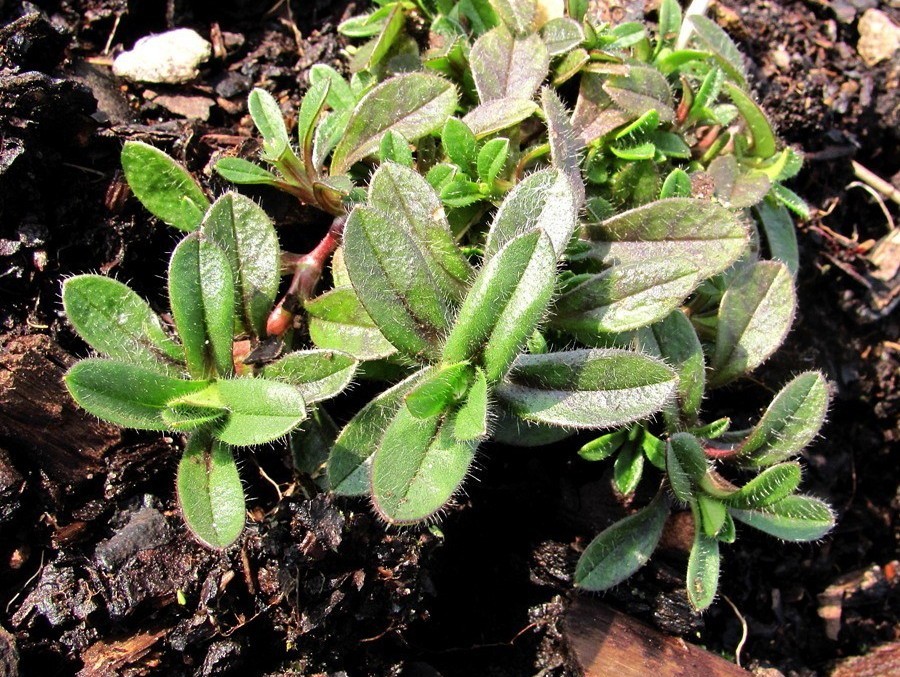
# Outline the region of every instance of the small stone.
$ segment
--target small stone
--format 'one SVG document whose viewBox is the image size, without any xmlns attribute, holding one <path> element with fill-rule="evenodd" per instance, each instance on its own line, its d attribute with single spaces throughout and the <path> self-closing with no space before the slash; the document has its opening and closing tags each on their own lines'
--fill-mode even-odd
<svg viewBox="0 0 900 677">
<path fill-rule="evenodd" d="M 151 99 L 152 103 L 160 106 L 175 114 L 188 119 L 197 119 L 206 122 L 209 118 L 210 110 L 215 102 L 207 97 L 197 96 L 163 95 L 157 95 Z"/>
<path fill-rule="evenodd" d="M 131 50 L 120 54 L 113 63 L 113 73 L 117 76 L 136 82 L 178 84 L 188 82 L 199 75 L 198 67 L 210 58 L 212 51 L 211 44 L 193 30 L 183 28 L 141 38 Z"/>
<path fill-rule="evenodd" d="M 860 38 L 856 48 L 865 63 L 870 67 L 891 58 L 900 46 L 900 28 L 884 13 L 876 9 L 867 9 L 858 23 Z"/>
</svg>

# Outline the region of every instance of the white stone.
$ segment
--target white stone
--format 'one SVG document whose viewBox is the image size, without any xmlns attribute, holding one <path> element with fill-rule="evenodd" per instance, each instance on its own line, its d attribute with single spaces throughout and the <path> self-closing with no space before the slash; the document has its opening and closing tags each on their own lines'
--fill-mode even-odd
<svg viewBox="0 0 900 677">
<path fill-rule="evenodd" d="M 857 47 L 858 52 L 865 63 L 869 66 L 873 66 L 880 62 L 891 58 L 900 46 L 900 28 L 884 13 L 876 9 L 867 9 L 859 21 L 858 28 L 860 37 Z"/>
<path fill-rule="evenodd" d="M 120 54 L 113 62 L 113 74 L 135 82 L 177 84 L 187 82 L 197 77 L 199 73 L 198 66 L 208 60 L 211 55 L 211 44 L 192 29 L 180 28 L 165 33 L 144 37 L 137 41 L 132 50 Z"/>
</svg>

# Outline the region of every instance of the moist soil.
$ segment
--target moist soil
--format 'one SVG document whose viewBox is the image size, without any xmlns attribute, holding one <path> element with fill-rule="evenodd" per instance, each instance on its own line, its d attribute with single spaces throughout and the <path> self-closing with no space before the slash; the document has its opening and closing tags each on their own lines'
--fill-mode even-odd
<svg viewBox="0 0 900 677">
<path fill-rule="evenodd" d="M 334 499 L 291 471 L 289 449 L 275 445 L 241 458 L 251 518 L 239 546 L 222 553 L 203 549 L 183 530 L 172 495 L 180 439 L 113 429 L 85 415 L 70 403 L 58 379 L 72 361 L 89 353 L 61 316 L 59 285 L 68 275 L 99 271 L 126 282 L 158 308 L 166 307 L 162 277 L 177 234 L 148 215 L 126 191 L 117 156 L 125 139 L 145 140 L 181 159 L 213 194 L 228 188 L 209 168 L 223 152 L 253 158 L 257 148 L 243 101 L 254 85 L 275 91 L 286 114 L 296 110 L 312 63 L 344 64 L 336 24 L 361 9 L 360 2 L 301 0 L 297 2 L 64 0 L 0 3 L 0 428 L 0 674 L 40 675 L 576 675 L 560 622 L 571 599 L 574 562 L 592 535 L 627 512 L 610 488 L 610 467 L 582 462 L 572 451 L 586 439 L 531 450 L 486 446 L 466 492 L 436 526 L 394 530 L 379 524 L 364 502 Z M 897 204 L 882 206 L 855 182 L 852 159 L 897 186 L 900 125 L 900 56 L 867 66 L 857 52 L 860 15 L 876 5 L 898 24 L 900 11 L 891 1 L 757 0 L 716 4 L 713 13 L 747 55 L 758 96 L 787 142 L 804 151 L 808 162 L 792 187 L 813 205 L 813 218 L 800 225 L 799 313 L 784 348 L 750 379 L 711 396 L 708 407 L 745 424 L 794 373 L 821 368 L 833 384 L 833 406 L 822 436 L 805 453 L 807 489 L 829 500 L 841 517 L 835 532 L 816 544 L 783 544 L 747 531 L 725 552 L 719 599 L 705 615 L 693 615 L 684 596 L 683 518 L 673 520 L 662 552 L 634 578 L 602 597 L 603 601 L 662 630 L 753 667 L 772 667 L 787 675 L 827 675 L 841 660 L 898 640 L 898 459 L 898 253 L 881 244 L 897 217 Z M 215 55 L 191 85 L 143 87 L 113 80 L 110 57 L 146 34 L 190 26 L 214 42 Z M 251 192 L 277 220 L 285 249 L 304 251 L 327 231 L 327 219 L 272 191 Z M 338 423 L 348 419 L 366 394 L 358 390 L 330 408 Z M 888 674 L 887 658 L 871 674 Z"/>
</svg>

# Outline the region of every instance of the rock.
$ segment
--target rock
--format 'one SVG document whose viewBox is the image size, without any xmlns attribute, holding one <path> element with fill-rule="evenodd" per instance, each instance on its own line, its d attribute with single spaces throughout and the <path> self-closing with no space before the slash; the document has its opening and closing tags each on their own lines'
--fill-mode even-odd
<svg viewBox="0 0 900 677">
<path fill-rule="evenodd" d="M 166 109 L 175 114 L 188 119 L 195 119 L 206 121 L 209 119 L 210 109 L 214 105 L 214 101 L 206 97 L 200 96 L 164 95 L 156 95 L 151 98 L 152 103 L 161 106 Z"/>
<path fill-rule="evenodd" d="M 113 73 L 117 76 L 136 82 L 176 84 L 188 82 L 199 75 L 198 67 L 210 58 L 212 51 L 211 44 L 193 30 L 181 28 L 156 35 L 147 36 L 139 40 L 132 49 L 121 54 L 113 62 Z"/>
<path fill-rule="evenodd" d="M 856 48 L 865 63 L 870 67 L 891 58 L 900 46 L 900 29 L 885 13 L 875 9 L 867 9 L 858 23 L 860 38 Z"/>
</svg>

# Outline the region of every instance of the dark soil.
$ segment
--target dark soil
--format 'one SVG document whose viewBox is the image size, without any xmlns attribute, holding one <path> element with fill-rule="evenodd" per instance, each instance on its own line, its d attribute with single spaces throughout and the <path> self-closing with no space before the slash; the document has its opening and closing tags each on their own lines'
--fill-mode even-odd
<svg viewBox="0 0 900 677">
<path fill-rule="evenodd" d="M 85 416 L 69 403 L 57 380 L 69 363 L 87 351 L 61 318 L 59 283 L 70 274 L 99 270 L 127 282 L 158 307 L 166 305 L 159 280 L 177 235 L 129 199 L 118 171 L 120 146 L 126 139 L 144 139 L 182 159 L 214 193 L 226 188 L 208 169 L 221 151 L 251 156 L 256 150 L 243 102 L 254 85 L 276 92 L 286 113 L 295 111 L 312 63 L 342 64 L 336 22 L 355 11 L 354 3 L 307 0 L 263 8 L 276 3 L 96 0 L 0 3 L 0 340 L 0 674 L 16 649 L 22 675 L 266 674 L 433 675 L 572 675 L 561 627 L 575 561 L 589 537 L 624 513 L 609 486 L 609 467 L 578 461 L 570 444 L 538 449 L 485 448 L 467 495 L 436 529 L 384 530 L 362 502 L 334 501 L 291 475 L 288 450 L 269 447 L 242 462 L 253 519 L 239 547 L 222 554 L 202 549 L 185 533 L 175 510 L 172 487 L 179 440 L 115 430 Z M 835 387 L 831 418 L 821 438 L 806 452 L 808 490 L 829 499 L 841 516 L 836 532 L 813 545 L 786 545 L 746 532 L 725 552 L 720 600 L 703 617 L 691 614 L 683 590 L 684 560 L 675 519 L 667 549 L 633 579 L 603 600 L 666 631 L 732 657 L 742 635 L 738 612 L 749 627 L 742 662 L 774 666 L 786 674 L 823 675 L 840 659 L 898 639 L 900 610 L 898 460 L 900 325 L 895 311 L 897 283 L 872 261 L 873 244 L 890 230 L 880 206 L 854 182 L 851 158 L 897 185 L 900 129 L 900 56 L 868 68 L 856 53 L 858 13 L 876 4 L 900 24 L 900 12 L 888 2 L 754 0 L 717 7 L 717 18 L 733 33 L 749 58 L 759 97 L 788 142 L 807 152 L 808 165 L 792 187 L 816 208 L 812 219 L 801 226 L 800 313 L 785 347 L 753 379 L 715 395 L 708 405 L 717 413 L 753 414 L 798 370 L 823 369 Z M 138 37 L 174 26 L 219 34 L 221 51 L 192 85 L 152 88 L 156 94 L 208 98 L 208 120 L 186 119 L 150 101 L 146 88 L 113 81 L 103 58 L 105 45 L 129 48 Z M 324 233 L 328 221 L 279 195 L 255 193 L 281 225 L 286 247 L 300 252 Z M 840 632 L 831 640 L 819 612 L 820 595 L 839 584 Z M 331 410 L 340 421 L 350 417 L 353 397 Z"/>
</svg>

